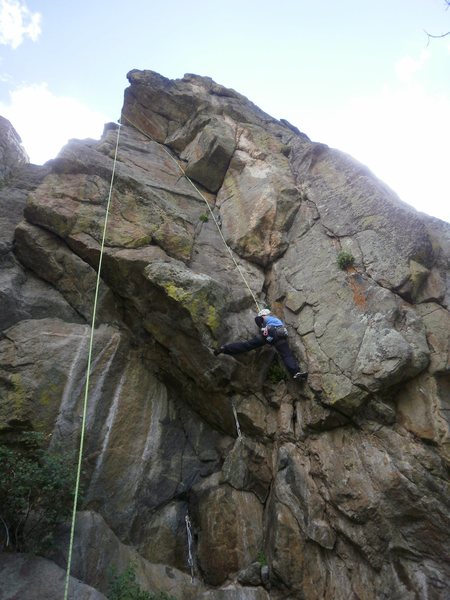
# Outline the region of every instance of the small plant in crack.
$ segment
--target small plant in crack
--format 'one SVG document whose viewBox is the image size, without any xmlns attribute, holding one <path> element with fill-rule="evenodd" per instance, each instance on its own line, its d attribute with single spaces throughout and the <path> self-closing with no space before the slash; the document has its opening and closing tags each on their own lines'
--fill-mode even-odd
<svg viewBox="0 0 450 600">
<path fill-rule="evenodd" d="M 277 357 L 271 365 L 268 371 L 267 377 L 271 384 L 276 384 L 283 380 L 286 380 L 286 373 L 284 369 L 280 364 Z"/>
<path fill-rule="evenodd" d="M 205 223 L 209 221 L 209 216 L 207 214 L 203 213 L 201 215 L 200 213 L 199 220 L 204 223 Z"/>
<path fill-rule="evenodd" d="M 260 565 L 262 567 L 267 565 L 267 559 L 265 554 L 264 551 L 260 551 L 258 554 L 257 561 Z"/>
<path fill-rule="evenodd" d="M 337 261 L 338 265 L 341 270 L 345 270 L 352 266 L 354 264 L 354 260 L 355 260 L 353 256 L 350 252 L 343 250 L 338 253 L 337 257 Z"/>
</svg>

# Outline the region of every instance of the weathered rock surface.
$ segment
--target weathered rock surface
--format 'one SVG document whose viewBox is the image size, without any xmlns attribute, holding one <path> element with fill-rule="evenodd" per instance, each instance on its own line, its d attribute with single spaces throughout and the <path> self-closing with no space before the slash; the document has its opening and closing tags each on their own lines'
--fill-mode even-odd
<svg viewBox="0 0 450 600">
<path fill-rule="evenodd" d="M 73 320 L 77 318 L 74 311 L 55 290 L 41 280 L 24 271 L 23 267 L 16 259 L 13 253 L 14 229 L 23 217 L 23 212 L 28 194 L 38 186 L 49 172 L 49 168 L 28 164 L 28 159 L 20 143 L 20 138 L 6 119 L 0 118 L 0 306 L 0 330 L 2 331 L 14 323 L 27 318 L 39 318 L 49 316 L 59 316 Z"/>
<path fill-rule="evenodd" d="M 8 178 L 15 169 L 19 166 L 28 163 L 29 161 L 28 157 L 22 145 L 20 136 L 19 136 L 10 122 L 3 117 L 0 117 L 0 180 L 4 180 Z"/>
<path fill-rule="evenodd" d="M 249 492 L 235 490 L 226 485 L 212 488 L 197 494 L 196 502 L 195 517 L 202 534 L 199 538 L 198 557 L 206 581 L 214 585 L 223 584 L 230 572 L 236 572 L 256 559 L 262 544 L 262 505 L 254 495 Z"/>
<path fill-rule="evenodd" d="M 98 298 L 84 452 L 85 493 L 76 536 L 73 575 L 105 594 L 109 565 L 121 569 L 134 561 L 140 583 L 147 589 L 167 591 L 176 598 L 262 600 L 287 598 L 307 600 L 371 599 L 441 600 L 450 597 L 449 405 L 450 394 L 450 225 L 416 212 L 352 158 L 309 139 L 285 121 L 276 121 L 235 91 L 193 74 L 173 82 L 151 71 L 131 71 L 125 96 Z M 50 434 L 52 448 L 76 449 L 80 432 L 88 345 L 104 220 L 119 126 L 108 124 L 100 141 L 72 141 L 43 168 L 26 164 L 11 129 L 2 135 L 4 185 L 0 191 L 0 435 L 10 440 L 23 427 Z M 267 304 L 287 322 L 291 347 L 310 373 L 307 384 L 273 381 L 274 350 L 268 347 L 236 358 L 212 355 L 212 347 L 233 339 L 254 336 L 254 300 Z M 68 533 L 63 533 L 49 556 L 64 568 Z M 336 259 L 342 249 L 354 255 L 354 265 L 340 270 Z M 243 435 L 238 438 L 233 408 Z M 196 576 L 191 584 L 189 558 Z"/>
<path fill-rule="evenodd" d="M 92 511 L 82 511 L 77 516 L 77 526 L 74 541 L 71 573 L 77 578 L 89 584 L 107 595 L 111 580 L 111 570 L 113 566 L 116 572 L 121 574 L 131 563 L 135 568 L 136 580 L 143 589 L 154 592 L 161 591 L 183 600 L 197 600 L 206 589 L 199 581 L 191 582 L 191 577 L 175 568 L 164 565 L 160 562 L 153 564 L 143 558 L 135 548 L 123 544 L 114 534 L 100 515 Z M 69 539 L 69 531 L 61 533 L 58 543 L 63 552 L 55 553 L 54 561 L 65 570 L 67 566 L 67 554 Z M 97 552 L 99 547 L 103 548 L 101 555 Z"/>
<path fill-rule="evenodd" d="M 23 554 L 0 554 L 0 600 L 44 600 L 58 600 L 64 597 L 66 571 L 62 569 L 52 562 L 44 558 Z M 68 599 L 73 600 L 107 600 L 106 596 L 72 576 L 69 583 Z"/>
</svg>

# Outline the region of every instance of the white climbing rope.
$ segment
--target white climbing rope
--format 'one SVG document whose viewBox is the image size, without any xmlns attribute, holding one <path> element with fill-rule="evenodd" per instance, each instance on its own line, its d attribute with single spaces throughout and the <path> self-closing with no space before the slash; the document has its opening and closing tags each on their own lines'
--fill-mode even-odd
<svg viewBox="0 0 450 600">
<path fill-rule="evenodd" d="M 232 401 L 232 408 L 235 421 L 236 429 L 238 437 L 238 439 L 241 439 L 242 435 L 238 418 L 237 413 L 236 407 L 234 401 Z"/>
<path fill-rule="evenodd" d="M 185 519 L 187 535 L 188 543 L 188 564 L 190 568 L 191 574 L 191 583 L 194 583 L 194 564 L 192 552 L 193 541 L 190 518 L 189 519 L 189 514 L 186 514 Z"/>
</svg>

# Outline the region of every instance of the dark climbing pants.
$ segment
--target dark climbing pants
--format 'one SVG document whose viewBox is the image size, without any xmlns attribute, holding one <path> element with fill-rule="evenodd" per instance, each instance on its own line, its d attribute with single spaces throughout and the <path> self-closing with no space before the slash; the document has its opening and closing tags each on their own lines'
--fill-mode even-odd
<svg viewBox="0 0 450 600">
<path fill-rule="evenodd" d="M 255 349 L 264 345 L 267 343 L 263 336 L 256 336 L 247 341 L 234 342 L 223 346 L 223 353 L 233 355 L 243 353 Z M 281 339 L 273 344 L 280 356 L 285 366 L 292 376 L 300 370 L 299 365 L 295 357 L 292 352 L 286 339 Z"/>
<path fill-rule="evenodd" d="M 301 370 L 295 357 L 292 352 L 286 339 L 278 340 L 274 345 L 280 356 L 285 366 L 291 375 L 294 375 Z"/>
</svg>

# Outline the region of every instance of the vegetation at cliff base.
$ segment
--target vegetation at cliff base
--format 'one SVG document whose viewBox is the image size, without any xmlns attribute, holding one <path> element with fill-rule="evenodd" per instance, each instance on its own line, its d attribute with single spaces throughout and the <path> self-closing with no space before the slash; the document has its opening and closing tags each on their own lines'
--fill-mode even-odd
<svg viewBox="0 0 450 600">
<path fill-rule="evenodd" d="M 136 581 L 136 567 L 134 564 L 130 564 L 120 575 L 116 574 L 112 575 L 108 596 L 109 600 L 175 600 L 175 598 L 164 592 L 159 592 L 155 593 L 143 590 Z"/>
<path fill-rule="evenodd" d="M 21 434 L 14 448 L 0 443 L 0 550 L 8 551 L 40 553 L 51 545 L 56 529 L 60 523 L 68 518 L 72 510 L 76 471 L 73 460 L 67 454 L 52 452 L 43 448 L 44 435 L 31 432 Z"/>
</svg>

